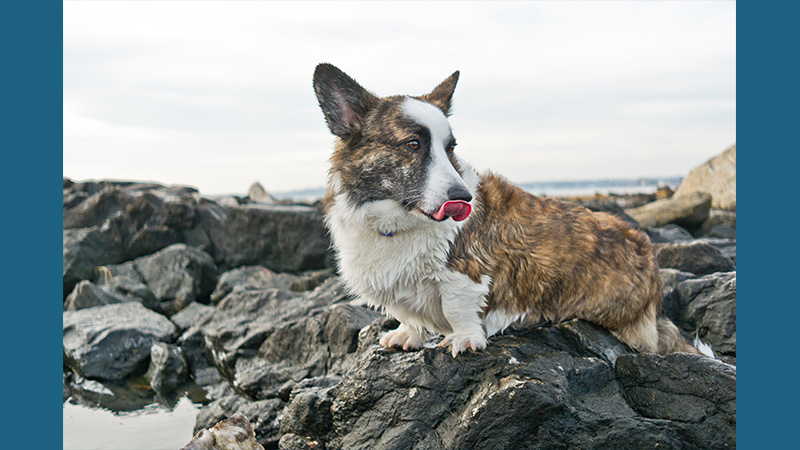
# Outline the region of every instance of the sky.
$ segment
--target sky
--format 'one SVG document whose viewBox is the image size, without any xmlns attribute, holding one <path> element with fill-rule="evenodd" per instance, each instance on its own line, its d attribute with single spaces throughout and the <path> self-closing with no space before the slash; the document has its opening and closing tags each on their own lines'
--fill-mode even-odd
<svg viewBox="0 0 800 450">
<path fill-rule="evenodd" d="M 319 62 L 331 62 L 378 96 L 425 94 L 456 70 L 460 70 L 450 122 L 459 144 L 456 151 L 478 170 L 492 170 L 517 183 L 538 181 L 680 176 L 736 143 L 736 4 L 731 1 L 515 1 L 511 2 L 175 1 L 64 1 L 64 15 L 64 175 L 74 180 L 111 179 L 151 181 L 197 187 L 204 195 L 244 194 L 252 183 L 260 182 L 270 193 L 325 186 L 333 141 L 313 92 L 311 75 Z"/>
</svg>

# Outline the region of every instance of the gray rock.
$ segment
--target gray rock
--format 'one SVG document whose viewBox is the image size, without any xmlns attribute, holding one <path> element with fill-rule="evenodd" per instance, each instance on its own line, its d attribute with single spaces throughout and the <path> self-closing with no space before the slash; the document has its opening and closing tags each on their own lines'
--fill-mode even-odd
<svg viewBox="0 0 800 450">
<path fill-rule="evenodd" d="M 698 229 L 709 216 L 712 200 L 710 195 L 702 193 L 694 193 L 679 197 L 675 196 L 668 199 L 657 200 L 640 207 L 625 210 L 626 213 L 644 227 L 658 227 L 669 224 L 676 224 L 691 231 Z"/>
<path fill-rule="evenodd" d="M 698 237 L 721 238 L 736 239 L 736 212 L 717 209 L 712 209 L 708 218 L 703 224 L 698 233 Z"/>
<path fill-rule="evenodd" d="M 279 202 L 269 194 L 259 182 L 254 182 L 249 188 L 247 193 L 247 197 L 251 202 L 267 204 L 275 204 Z"/>
<path fill-rule="evenodd" d="M 661 268 L 672 268 L 699 275 L 703 275 L 715 272 L 726 272 L 735 270 L 735 265 L 731 259 L 722 254 L 719 250 L 704 242 L 695 241 L 690 243 L 656 244 L 656 250 L 658 262 Z"/>
<path fill-rule="evenodd" d="M 244 397 L 237 395 L 232 395 L 218 399 L 203 407 L 198 414 L 194 429 L 195 434 L 204 428 L 208 428 L 238 412 L 243 414 L 249 418 L 252 425 L 255 437 L 260 444 L 267 448 L 276 448 L 279 438 L 279 417 L 286 404 L 278 399 L 251 401 Z"/>
<path fill-rule="evenodd" d="M 736 239 L 724 238 L 718 238 L 704 237 L 696 239 L 699 242 L 703 242 L 710 245 L 716 249 L 720 251 L 720 253 L 729 258 L 735 265 L 736 259 Z"/>
<path fill-rule="evenodd" d="M 648 228 L 646 231 L 651 240 L 652 243 L 672 243 L 691 242 L 695 238 L 684 228 L 674 224 L 668 224 L 661 227 Z"/>
<path fill-rule="evenodd" d="M 98 227 L 76 229 L 63 229 L 63 291 L 65 297 L 71 292 L 79 281 L 93 278 L 95 274 L 95 268 L 102 265 L 117 264 L 125 260 L 121 246 L 112 239 L 107 232 L 103 231 Z"/>
<path fill-rule="evenodd" d="M 288 382 L 299 382 L 305 378 L 322 376 L 334 373 L 343 374 L 351 363 L 358 347 L 359 331 L 380 316 L 376 312 L 364 307 L 344 304 L 335 306 L 325 312 L 275 329 L 260 347 L 257 357 L 241 358 L 236 361 L 234 386 L 249 395 L 257 399 L 278 397 L 284 385 Z"/>
<path fill-rule="evenodd" d="M 736 211 L 736 144 L 722 153 L 690 171 L 678 187 L 673 197 L 679 198 L 700 192 L 708 194 L 713 198 L 712 207 L 722 209 Z"/>
<path fill-rule="evenodd" d="M 321 313 L 329 306 L 350 299 L 341 281 L 337 279 L 330 279 L 313 291 L 303 294 L 277 289 L 265 289 L 249 290 L 236 288 L 219 303 L 211 316 L 198 326 L 214 359 L 215 365 L 223 369 L 227 377 L 232 374 L 238 356 L 254 356 L 265 339 L 277 329 L 295 322 L 301 319 Z"/>
<path fill-rule="evenodd" d="M 328 394 L 331 398 L 331 422 L 326 435 L 324 427 L 318 428 L 323 435 L 309 436 L 329 449 L 396 448 L 437 449 L 480 448 L 484 449 L 619 448 L 641 448 L 643 442 L 661 448 L 688 448 L 677 427 L 667 421 L 647 421 L 629 406 L 615 377 L 613 362 L 629 350 L 603 329 L 581 321 L 571 321 L 554 327 L 526 329 L 491 338 L 489 346 L 481 352 L 464 354 L 455 360 L 445 349 L 426 347 L 416 352 L 391 351 L 373 344 L 360 356 L 354 368 Z"/>
<path fill-rule="evenodd" d="M 87 280 L 83 280 L 76 285 L 72 292 L 68 295 L 64 305 L 64 310 L 71 311 L 92 307 L 118 303 L 131 302 L 136 302 L 145 303 L 144 299 L 123 294 L 116 291 L 106 286 L 99 286 Z M 151 309 L 155 309 L 157 305 L 153 302 L 144 305 Z"/>
<path fill-rule="evenodd" d="M 170 319 L 178 328 L 181 332 L 187 329 L 196 323 L 200 323 L 214 312 L 214 307 L 196 302 L 191 302 L 191 303 L 170 318 Z"/>
<path fill-rule="evenodd" d="M 262 266 L 244 266 L 227 271 L 220 276 L 217 285 L 210 298 L 213 304 L 217 304 L 237 286 L 243 289 L 261 289 L 272 288 L 288 290 L 293 283 L 300 278 L 298 276 L 286 273 L 278 274 Z"/>
<path fill-rule="evenodd" d="M 665 308 L 665 314 L 669 316 L 677 326 L 692 335 L 696 333 L 703 342 L 710 345 L 717 355 L 728 363 L 735 363 L 736 353 L 736 272 L 716 273 L 697 278 L 691 278 L 678 282 L 669 302 L 678 305 L 672 308 Z"/>
<path fill-rule="evenodd" d="M 620 383 L 624 387 L 625 396 L 632 408 L 645 418 L 669 422 L 677 430 L 685 441 L 683 448 L 732 449 L 736 448 L 736 368 L 717 360 L 697 355 L 676 353 L 664 356 L 652 354 L 624 355 L 617 360 L 615 371 Z"/>
<path fill-rule="evenodd" d="M 188 380 L 188 366 L 181 349 L 175 345 L 161 342 L 157 342 L 152 345 L 150 352 L 150 364 L 147 372 L 144 377 L 149 380 L 151 385 L 155 392 L 162 394 L 167 394 L 172 392 L 179 386 Z"/>
<path fill-rule="evenodd" d="M 300 436 L 326 436 L 332 431 L 333 419 L 331 408 L 333 401 L 333 396 L 329 395 L 333 387 L 341 380 L 337 377 L 319 377 L 305 380 L 297 385 L 292 392 L 289 404 L 284 409 L 281 421 L 280 435 L 293 434 Z"/>
<path fill-rule="evenodd" d="M 288 433 L 282 435 L 278 444 L 278 450 L 309 450 L 322 449 L 323 447 L 321 443 L 306 437 L 305 438 L 292 433 Z"/>
<path fill-rule="evenodd" d="M 177 329 L 167 318 L 146 308 L 138 302 L 128 302 L 84 309 L 76 311 L 63 312 L 63 342 L 65 361 L 74 370 L 84 377 L 102 380 L 121 380 L 134 373 L 145 368 L 150 355 L 150 348 L 154 342 L 171 342 Z"/>
<path fill-rule="evenodd" d="M 120 265 L 106 266 L 113 277 L 124 277 L 144 283 L 161 303 L 161 308 L 168 314 L 178 311 L 193 301 L 207 302 L 216 282 L 216 269 L 212 258 L 207 254 L 199 249 L 182 244 L 176 244 L 155 253 Z"/>
</svg>

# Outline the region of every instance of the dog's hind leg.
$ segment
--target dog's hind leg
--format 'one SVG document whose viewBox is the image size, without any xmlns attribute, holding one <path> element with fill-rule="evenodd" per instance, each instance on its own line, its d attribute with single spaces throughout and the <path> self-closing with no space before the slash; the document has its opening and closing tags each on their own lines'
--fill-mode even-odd
<svg viewBox="0 0 800 450">
<path fill-rule="evenodd" d="M 409 326 L 402 322 L 397 329 L 390 331 L 383 335 L 379 342 L 383 346 L 389 348 L 393 347 L 405 350 L 415 350 L 420 348 L 424 342 L 425 338 L 424 330 Z"/>
<path fill-rule="evenodd" d="M 458 272 L 451 272 L 444 276 L 445 280 L 440 284 L 440 292 L 442 304 L 442 312 L 452 331 L 446 335 L 439 345 L 444 347 L 449 346 L 454 357 L 458 354 L 469 349 L 476 350 L 484 348 L 487 343 L 487 339 L 480 313 L 486 305 L 486 296 L 489 292 L 490 282 L 489 277 L 484 276 L 481 283 L 474 282 L 467 276 Z"/>
</svg>

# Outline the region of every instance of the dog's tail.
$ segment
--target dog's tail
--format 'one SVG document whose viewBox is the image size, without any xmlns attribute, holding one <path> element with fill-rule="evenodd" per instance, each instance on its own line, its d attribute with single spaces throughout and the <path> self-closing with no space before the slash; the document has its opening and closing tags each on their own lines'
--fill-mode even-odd
<svg viewBox="0 0 800 450">
<path fill-rule="evenodd" d="M 678 352 L 701 354 L 715 359 L 715 356 L 710 346 L 700 341 L 699 336 L 695 337 L 694 345 L 688 342 L 681 334 L 677 327 L 666 317 L 662 316 L 657 319 L 658 341 L 658 346 L 657 353 L 664 354 Z"/>
</svg>

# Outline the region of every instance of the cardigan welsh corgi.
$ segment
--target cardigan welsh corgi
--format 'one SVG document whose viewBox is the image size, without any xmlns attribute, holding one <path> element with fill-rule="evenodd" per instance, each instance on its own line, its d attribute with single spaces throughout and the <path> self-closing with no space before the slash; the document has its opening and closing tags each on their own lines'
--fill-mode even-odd
<svg viewBox="0 0 800 450">
<path fill-rule="evenodd" d="M 313 86 L 330 131 L 336 136 L 324 205 L 326 221 L 337 256 L 339 272 L 351 292 L 400 320 L 400 327 L 381 336 L 380 345 L 408 350 L 417 349 L 425 342 L 427 331 L 445 335 L 439 345 L 449 347 L 454 357 L 464 351 L 485 348 L 488 338 L 516 323 L 558 322 L 578 318 L 600 325 L 635 350 L 643 352 L 700 352 L 682 337 L 676 326 L 661 314 L 662 288 L 654 249 L 647 235 L 611 214 L 590 211 L 579 205 L 531 195 L 494 173 L 478 173 L 454 151 L 457 143 L 447 119 L 459 72 L 454 73 L 426 95 L 377 97 L 332 64 L 319 64 L 314 74 Z"/>
</svg>

